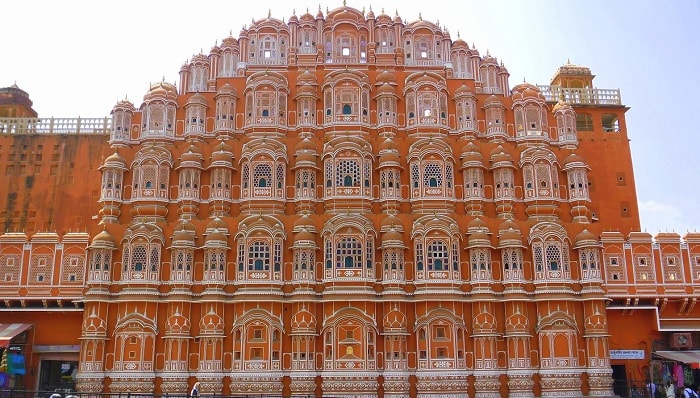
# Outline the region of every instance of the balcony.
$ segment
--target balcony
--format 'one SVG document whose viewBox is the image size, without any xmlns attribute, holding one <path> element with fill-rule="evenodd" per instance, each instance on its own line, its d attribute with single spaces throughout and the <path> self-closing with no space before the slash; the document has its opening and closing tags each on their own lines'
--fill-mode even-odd
<svg viewBox="0 0 700 398">
<path fill-rule="evenodd" d="M 0 134 L 110 134 L 112 119 L 107 117 L 101 118 L 6 118 L 0 118 Z"/>
<path fill-rule="evenodd" d="M 563 96 L 564 101 L 572 105 L 592 105 L 621 106 L 622 104 L 621 97 L 619 89 L 576 88 L 563 88 L 559 86 L 537 85 L 547 102 L 557 102 Z"/>
</svg>

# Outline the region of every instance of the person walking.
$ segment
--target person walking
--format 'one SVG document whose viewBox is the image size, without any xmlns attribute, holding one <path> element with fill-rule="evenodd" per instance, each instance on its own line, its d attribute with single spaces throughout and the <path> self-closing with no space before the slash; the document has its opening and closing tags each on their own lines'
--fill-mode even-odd
<svg viewBox="0 0 700 398">
<path fill-rule="evenodd" d="M 670 381 L 672 380 L 667 380 L 664 390 L 665 390 L 666 398 L 676 398 L 676 389 L 675 385 Z"/>
<path fill-rule="evenodd" d="M 200 383 L 196 381 L 190 393 L 190 396 L 193 397 L 199 397 L 200 393 L 199 394 Z"/>
</svg>

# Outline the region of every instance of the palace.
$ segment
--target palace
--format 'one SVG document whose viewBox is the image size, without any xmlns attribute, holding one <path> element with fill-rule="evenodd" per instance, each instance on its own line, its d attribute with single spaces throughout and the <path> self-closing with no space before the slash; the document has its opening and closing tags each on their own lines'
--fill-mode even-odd
<svg viewBox="0 0 700 398">
<path fill-rule="evenodd" d="M 569 64 L 559 67 L 548 85 L 518 84 L 511 87 L 505 64 L 469 45 L 435 23 L 344 7 L 290 18 L 262 18 L 181 66 L 179 83 L 151 83 L 140 105 L 120 100 L 106 119 L 38 119 L 27 94 L 16 86 L 0 89 L 0 222 L 0 345 L 23 353 L 27 370 L 14 381 L 30 389 L 74 388 L 80 392 L 186 394 L 196 380 L 203 394 L 365 397 L 613 397 L 616 392 L 613 381 L 648 378 L 651 355 L 671 357 L 680 352 L 697 360 L 697 300 L 700 290 L 700 234 L 641 233 L 624 106 L 618 90 L 595 88 L 590 68 Z"/>
</svg>

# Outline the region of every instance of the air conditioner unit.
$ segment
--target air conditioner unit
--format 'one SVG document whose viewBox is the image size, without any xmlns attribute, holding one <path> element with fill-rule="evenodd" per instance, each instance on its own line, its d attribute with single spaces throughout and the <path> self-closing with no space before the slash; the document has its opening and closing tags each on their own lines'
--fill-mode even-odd
<svg viewBox="0 0 700 398">
<path fill-rule="evenodd" d="M 670 336 L 670 347 L 675 349 L 688 348 L 692 348 L 692 338 L 690 333 L 672 333 Z"/>
</svg>

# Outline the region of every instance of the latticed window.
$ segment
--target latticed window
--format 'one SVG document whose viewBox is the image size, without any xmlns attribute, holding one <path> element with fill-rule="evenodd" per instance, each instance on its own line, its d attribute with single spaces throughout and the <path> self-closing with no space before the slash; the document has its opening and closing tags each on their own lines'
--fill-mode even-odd
<svg viewBox="0 0 700 398">
<path fill-rule="evenodd" d="M 248 257 L 247 261 L 248 265 L 248 270 L 250 271 L 254 270 L 259 271 L 261 270 L 268 271 L 270 270 L 271 253 L 269 242 L 261 241 L 254 241 L 248 248 Z"/>
<path fill-rule="evenodd" d="M 479 168 L 469 168 L 464 170 L 464 182 L 465 198 L 484 198 L 483 185 L 484 176 L 483 174 L 483 170 Z"/>
<path fill-rule="evenodd" d="M 394 31 L 390 28 L 379 28 L 378 39 L 377 53 L 394 53 L 395 42 Z"/>
<path fill-rule="evenodd" d="M 427 163 L 424 168 L 423 183 L 424 187 L 443 187 L 443 174 L 442 165 L 437 163 Z"/>
<path fill-rule="evenodd" d="M 569 195 L 571 199 L 588 199 L 588 185 L 586 171 L 585 169 L 576 169 L 572 170 L 568 173 L 569 185 Z"/>
<path fill-rule="evenodd" d="M 242 185 L 244 189 L 245 189 L 249 188 L 249 183 L 250 173 L 248 164 L 244 164 L 242 168 Z"/>
<path fill-rule="evenodd" d="M 275 185 L 278 190 L 283 189 L 284 185 L 285 170 L 283 165 L 280 163 L 278 163 L 276 169 L 276 183 Z"/>
<path fill-rule="evenodd" d="M 488 90 L 483 92 L 490 93 L 494 93 L 498 92 L 498 85 L 497 72 L 495 66 L 487 66 L 481 68 L 480 73 L 480 77 L 484 88 L 488 88 Z"/>
<path fill-rule="evenodd" d="M 160 262 L 160 244 L 156 243 L 137 242 L 124 245 L 123 256 L 123 280 L 157 280 Z"/>
<path fill-rule="evenodd" d="M 314 170 L 301 169 L 296 170 L 296 181 L 295 186 L 296 190 L 295 197 L 298 198 L 316 198 L 315 183 L 315 178 L 316 174 Z"/>
<path fill-rule="evenodd" d="M 598 250 L 594 248 L 584 248 L 579 251 L 579 260 L 581 265 L 582 275 L 582 279 L 595 279 L 597 280 L 601 278 L 601 274 L 598 254 Z"/>
<path fill-rule="evenodd" d="M 259 51 L 258 56 L 259 62 L 264 62 L 264 60 L 273 60 L 277 59 L 277 43 L 276 38 L 269 36 L 264 36 L 259 43 Z"/>
<path fill-rule="evenodd" d="M 172 249 L 171 269 L 170 276 L 171 281 L 191 281 L 191 272 L 193 261 L 193 251 L 190 249 Z"/>
<path fill-rule="evenodd" d="M 433 240 L 426 243 L 426 249 L 427 269 L 430 271 L 440 271 L 449 269 L 449 258 L 447 241 L 439 240 Z"/>
<path fill-rule="evenodd" d="M 191 68 L 190 72 L 191 80 L 190 91 L 206 91 L 206 83 L 208 76 L 208 68 L 203 65 L 198 65 Z"/>
<path fill-rule="evenodd" d="M 486 110 L 487 130 L 487 134 L 492 134 L 502 132 L 504 132 L 504 122 L 503 108 L 495 106 L 497 107 L 490 107 Z"/>
<path fill-rule="evenodd" d="M 335 116 L 357 116 L 359 113 L 359 88 L 337 88 L 335 91 Z"/>
<path fill-rule="evenodd" d="M 421 123 L 434 123 L 438 116 L 438 102 L 436 93 L 420 93 L 418 96 L 418 110 L 419 120 L 421 120 Z"/>
<path fill-rule="evenodd" d="M 206 271 L 223 271 L 225 268 L 226 258 L 226 254 L 224 250 L 218 249 L 207 249 L 205 253 L 205 262 L 204 266 Z"/>
<path fill-rule="evenodd" d="M 231 171 L 227 169 L 217 168 L 212 170 L 211 175 L 211 192 L 210 197 L 214 199 L 230 198 L 230 191 Z"/>
<path fill-rule="evenodd" d="M 566 279 L 570 278 L 569 260 L 568 253 L 568 245 L 557 240 L 549 240 L 544 242 L 537 242 L 533 244 L 533 253 L 537 279 Z"/>
<path fill-rule="evenodd" d="M 61 283 L 66 283 L 70 284 L 75 283 L 81 284 L 83 281 L 83 276 L 85 273 L 85 260 L 84 256 L 80 255 L 76 255 L 66 255 L 63 257 L 61 271 Z"/>
<path fill-rule="evenodd" d="M 506 248 L 502 250 L 502 258 L 504 270 L 504 280 L 518 280 L 523 279 L 523 258 L 522 249 L 518 248 Z"/>
<path fill-rule="evenodd" d="M 494 170 L 495 194 L 496 198 L 514 198 L 514 179 L 513 170 L 509 168 L 499 168 Z"/>
<path fill-rule="evenodd" d="M 393 198 L 401 198 L 400 181 L 400 174 L 399 170 L 391 169 L 382 169 L 380 172 L 380 199 Z"/>
<path fill-rule="evenodd" d="M 360 167 L 359 162 L 355 159 L 342 159 L 337 162 L 336 169 L 336 185 L 339 187 L 355 187 L 360 186 Z"/>
<path fill-rule="evenodd" d="M 102 179 L 102 192 L 101 199 L 121 199 L 121 191 L 123 174 L 121 170 L 113 170 L 107 169 L 103 172 Z"/>
<path fill-rule="evenodd" d="M 235 76 L 238 60 L 238 54 L 236 54 L 231 51 L 225 51 L 222 53 L 220 67 L 220 72 L 219 76 L 224 77 L 230 77 Z"/>
<path fill-rule="evenodd" d="M 259 118 L 266 118 L 274 116 L 275 111 L 276 109 L 275 92 L 269 91 L 260 91 L 255 93 L 255 105 L 256 110 L 255 115 Z"/>
<path fill-rule="evenodd" d="M 467 99 L 461 99 L 457 101 L 457 114 L 458 128 L 466 130 L 471 130 L 476 128 L 476 124 L 475 109 L 474 102 Z"/>
<path fill-rule="evenodd" d="M 11 283 L 19 283 L 20 277 L 20 272 L 22 268 L 20 261 L 20 255 L 9 254 L 11 255 L 0 255 L 0 284 Z"/>
<path fill-rule="evenodd" d="M 362 258 L 363 252 L 362 243 L 354 237 L 345 237 L 338 240 L 336 244 L 336 268 L 362 268 Z"/>
<path fill-rule="evenodd" d="M 53 265 L 53 254 L 37 254 L 32 256 L 30 261 L 29 280 L 31 283 L 48 284 L 52 283 Z"/>
<path fill-rule="evenodd" d="M 315 278 L 314 270 L 315 256 L 315 250 L 309 249 L 296 249 L 294 252 L 294 280 L 314 280 Z"/>
<path fill-rule="evenodd" d="M 424 246 L 421 240 L 416 239 L 415 242 L 416 267 L 418 271 L 423 271 L 424 269 L 425 264 L 424 257 Z"/>
<path fill-rule="evenodd" d="M 472 272 L 471 276 L 472 280 L 492 280 L 491 257 L 490 250 L 486 248 L 475 248 L 470 250 L 470 260 Z"/>
<path fill-rule="evenodd" d="M 257 188 L 262 188 L 269 187 L 272 182 L 272 169 L 271 164 L 267 163 L 259 163 L 254 166 L 253 181 L 253 186 Z"/>
</svg>

